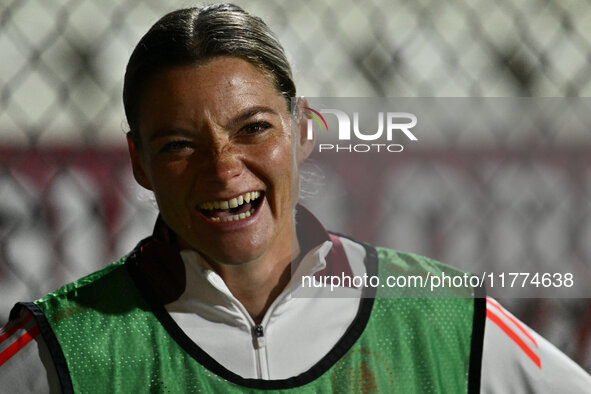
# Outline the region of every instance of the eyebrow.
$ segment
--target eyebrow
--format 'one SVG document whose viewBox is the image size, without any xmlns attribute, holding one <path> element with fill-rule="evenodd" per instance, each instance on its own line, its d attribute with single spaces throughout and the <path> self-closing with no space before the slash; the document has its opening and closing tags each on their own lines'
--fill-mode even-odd
<svg viewBox="0 0 591 394">
<path fill-rule="evenodd" d="M 263 106 L 259 106 L 255 107 L 249 108 L 232 119 L 227 123 L 227 126 L 233 127 L 237 126 L 252 117 L 260 113 L 267 113 L 279 116 L 279 113 L 271 108 Z"/>
<path fill-rule="evenodd" d="M 149 141 L 151 142 L 163 137 L 170 136 L 175 135 L 173 136 L 177 136 L 192 137 L 194 134 L 190 131 L 185 129 L 179 128 L 159 128 L 150 136 Z"/>
<path fill-rule="evenodd" d="M 267 113 L 279 116 L 279 113 L 271 108 L 263 106 L 255 106 L 247 109 L 243 112 L 228 121 L 225 127 L 236 127 L 250 118 L 260 113 Z M 149 141 L 153 141 L 160 138 L 174 135 L 175 136 L 194 137 L 194 132 L 181 128 L 172 128 L 165 127 L 158 129 L 150 136 Z"/>
</svg>

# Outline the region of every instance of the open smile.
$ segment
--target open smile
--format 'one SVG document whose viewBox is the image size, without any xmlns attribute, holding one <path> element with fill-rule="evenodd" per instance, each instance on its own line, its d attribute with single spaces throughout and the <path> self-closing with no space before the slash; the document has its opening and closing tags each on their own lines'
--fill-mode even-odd
<svg viewBox="0 0 591 394">
<path fill-rule="evenodd" d="M 260 191 L 250 191 L 228 200 L 220 200 L 210 201 L 198 204 L 198 208 L 201 213 L 210 220 L 214 222 L 230 222 L 243 220 L 250 217 L 257 209 L 264 197 L 264 192 Z"/>
</svg>

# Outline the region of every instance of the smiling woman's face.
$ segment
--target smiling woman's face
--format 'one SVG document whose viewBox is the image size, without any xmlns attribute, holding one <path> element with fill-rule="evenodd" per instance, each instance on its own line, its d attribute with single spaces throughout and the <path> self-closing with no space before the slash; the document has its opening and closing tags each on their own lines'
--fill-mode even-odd
<svg viewBox="0 0 591 394">
<path fill-rule="evenodd" d="M 183 244 L 198 251 L 212 263 L 239 264 L 267 257 L 285 258 L 290 256 L 294 206 L 298 194 L 293 192 L 292 175 L 294 165 L 309 154 L 312 142 L 298 138 L 294 151 L 292 146 L 291 119 L 285 100 L 274 86 L 271 79 L 247 61 L 231 57 L 218 57 L 201 65 L 166 69 L 152 78 L 144 92 L 139 111 L 139 129 L 142 145 L 140 150 L 130 146 L 135 177 L 141 185 L 154 192 L 163 219 L 180 237 Z"/>
</svg>

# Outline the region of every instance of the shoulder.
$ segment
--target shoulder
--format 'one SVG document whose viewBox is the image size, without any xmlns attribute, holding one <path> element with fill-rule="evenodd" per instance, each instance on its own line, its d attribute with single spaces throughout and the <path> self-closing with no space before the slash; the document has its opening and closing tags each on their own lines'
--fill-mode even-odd
<svg viewBox="0 0 591 394">
<path fill-rule="evenodd" d="M 0 331 L 0 380 L 2 384 L 2 390 L 13 393 L 25 393 L 34 392 L 38 393 L 59 392 L 60 388 L 56 370 L 45 342 L 41 334 L 38 322 L 26 308 L 15 309 L 16 312 L 12 314 L 11 319 Z"/>
<path fill-rule="evenodd" d="M 424 256 L 412 253 L 399 251 L 394 249 L 368 244 L 340 234 L 335 235 L 341 242 L 350 261 L 353 264 L 361 260 L 375 260 L 380 266 L 384 270 L 402 273 L 415 273 L 430 272 L 434 274 L 438 274 L 444 272 L 455 275 L 464 274 L 461 270 Z"/>
<path fill-rule="evenodd" d="M 398 321 L 401 316 L 413 317 L 400 324 L 419 324 L 425 327 L 437 327 L 442 324 L 455 325 L 463 340 L 475 336 L 469 333 L 476 333 L 476 338 L 482 338 L 484 326 L 484 301 L 478 290 L 471 287 L 469 281 L 464 281 L 464 277 L 469 278 L 469 274 L 425 256 L 362 243 L 341 235 L 340 240 L 351 264 L 353 274 L 363 286 L 365 297 L 376 298 L 375 305 L 381 312 L 387 314 L 392 321 Z M 450 279 L 458 277 L 461 281 L 440 283 L 439 279 L 444 276 Z M 364 266 L 360 267 L 360 260 Z"/>
<path fill-rule="evenodd" d="M 380 262 L 388 269 L 393 270 L 395 269 L 399 271 L 408 273 L 419 272 L 430 272 L 433 274 L 439 274 L 446 272 L 452 275 L 464 274 L 464 272 L 458 269 L 440 262 L 431 258 L 416 254 L 407 252 L 403 252 L 383 247 L 376 247 L 377 255 Z"/>
<path fill-rule="evenodd" d="M 0 380 L 3 385 L 1 391 L 5 389 L 9 392 L 61 392 L 57 365 L 61 365 L 62 361 L 56 340 L 56 328 L 71 317 L 84 315 L 80 312 L 87 310 L 112 311 L 106 308 L 119 309 L 128 303 L 127 297 L 122 297 L 129 287 L 129 279 L 124 265 L 126 258 L 123 259 L 87 276 L 66 285 L 32 303 L 19 303 L 12 309 L 9 322 L 0 331 Z"/>
<path fill-rule="evenodd" d="M 463 304 L 470 303 L 467 299 L 482 297 L 478 281 L 471 281 L 472 274 L 427 257 L 412 253 L 404 252 L 381 247 L 376 247 L 378 266 L 380 277 L 386 281 L 385 286 L 381 290 L 384 296 L 389 296 L 425 298 L 431 299 L 444 298 L 464 299 Z"/>
<path fill-rule="evenodd" d="M 77 295 L 81 292 L 84 292 L 84 289 L 93 286 L 102 285 L 106 285 L 121 273 L 121 269 L 124 268 L 124 264 L 128 257 L 126 256 L 116 262 L 112 263 L 101 269 L 75 281 L 67 284 L 48 294 L 42 298 L 36 301 L 36 303 L 42 303 L 57 297 L 72 297 L 72 295 Z"/>
<path fill-rule="evenodd" d="M 107 311 L 111 308 L 120 308 L 126 306 L 130 299 L 129 294 L 134 291 L 131 278 L 125 266 L 126 256 L 117 262 L 111 264 L 102 269 L 62 287 L 35 301 L 34 304 L 41 309 L 50 323 L 55 323 L 67 317 L 88 309 Z"/>
<path fill-rule="evenodd" d="M 558 392 L 569 393 L 585 392 L 591 384 L 591 376 L 553 345 L 519 320 L 492 298 L 487 298 L 486 323 L 482 364 L 482 389 L 484 393 L 521 392 L 552 393 Z"/>
</svg>

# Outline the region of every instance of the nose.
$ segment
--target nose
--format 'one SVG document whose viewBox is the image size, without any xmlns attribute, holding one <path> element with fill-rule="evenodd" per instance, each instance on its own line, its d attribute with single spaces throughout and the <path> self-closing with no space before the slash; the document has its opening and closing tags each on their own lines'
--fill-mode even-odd
<svg viewBox="0 0 591 394">
<path fill-rule="evenodd" d="M 225 185 L 232 181 L 232 179 L 239 177 L 244 169 L 243 164 L 240 158 L 239 152 L 234 148 L 228 144 L 228 145 L 213 149 L 210 155 L 206 159 L 208 162 L 206 166 L 208 170 L 208 174 L 207 179 L 211 182 Z"/>
</svg>

